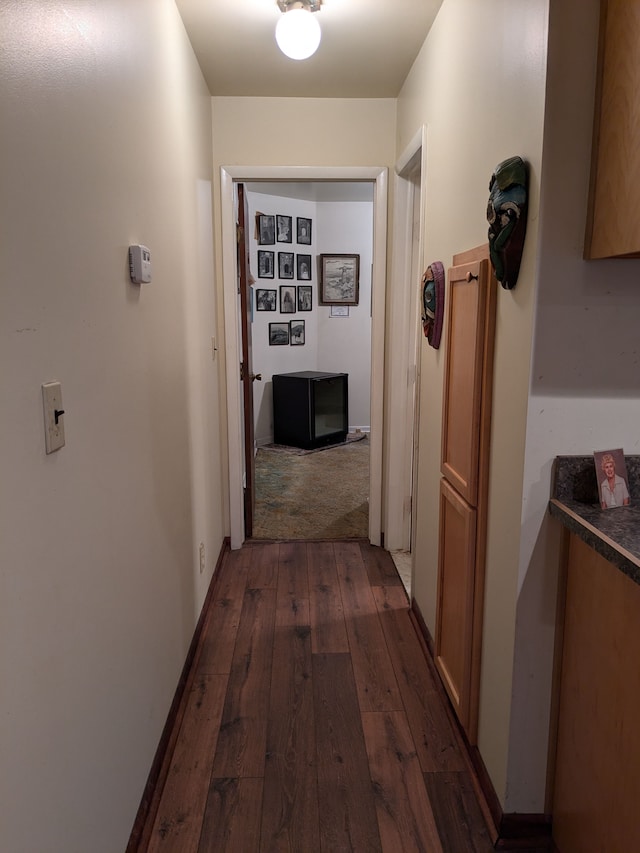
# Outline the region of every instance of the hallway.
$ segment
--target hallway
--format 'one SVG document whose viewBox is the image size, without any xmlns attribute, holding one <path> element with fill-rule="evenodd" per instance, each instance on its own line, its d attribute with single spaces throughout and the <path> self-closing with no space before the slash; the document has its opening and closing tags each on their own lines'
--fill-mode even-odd
<svg viewBox="0 0 640 853">
<path fill-rule="evenodd" d="M 254 543 L 224 555 L 204 619 L 201 637 L 184 695 L 184 713 L 175 744 L 163 791 L 152 802 L 148 824 L 142 831 L 138 850 L 231 853 L 284 850 L 302 853 L 349 851 L 488 853 L 492 848 L 467 764 L 445 706 L 444 695 L 413 627 L 404 589 L 388 553 L 363 541 Z"/>
</svg>

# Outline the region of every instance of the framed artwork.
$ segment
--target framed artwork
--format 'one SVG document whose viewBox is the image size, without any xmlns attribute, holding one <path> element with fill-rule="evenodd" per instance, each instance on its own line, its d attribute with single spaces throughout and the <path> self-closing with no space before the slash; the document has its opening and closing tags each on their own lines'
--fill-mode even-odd
<svg viewBox="0 0 640 853">
<path fill-rule="evenodd" d="M 258 278 L 274 278 L 274 251 L 258 250 Z"/>
<path fill-rule="evenodd" d="M 257 224 L 258 243 L 261 245 L 270 245 L 275 243 L 275 217 L 272 215 L 256 214 Z"/>
<path fill-rule="evenodd" d="M 312 285 L 299 285 L 297 288 L 297 309 L 299 312 L 310 311 L 312 310 Z"/>
<path fill-rule="evenodd" d="M 296 257 L 296 276 L 298 280 L 311 280 L 311 255 L 303 254 L 298 254 Z"/>
<path fill-rule="evenodd" d="M 598 493 L 601 509 L 628 506 L 630 502 L 626 466 L 623 449 L 619 448 L 612 450 L 594 452 L 594 459 L 598 484 Z"/>
<path fill-rule="evenodd" d="M 296 307 L 296 286 L 280 286 L 280 313 L 295 313 Z"/>
<path fill-rule="evenodd" d="M 294 253 L 286 252 L 278 252 L 278 274 L 281 279 L 294 279 Z"/>
<path fill-rule="evenodd" d="M 292 320 L 290 323 L 290 343 L 292 346 L 305 345 L 305 320 Z"/>
<path fill-rule="evenodd" d="M 296 218 L 297 238 L 297 243 L 300 244 L 311 245 L 312 239 L 311 240 L 312 228 L 312 220 L 307 218 L 299 217 Z"/>
<path fill-rule="evenodd" d="M 359 254 L 320 254 L 320 293 L 319 300 L 321 304 L 334 305 L 358 305 L 359 299 Z"/>
<path fill-rule="evenodd" d="M 290 327 L 288 322 L 273 322 L 269 324 L 269 345 L 274 346 L 289 345 L 290 335 Z"/>
<path fill-rule="evenodd" d="M 292 216 L 276 215 L 276 236 L 277 242 L 292 243 Z"/>
<path fill-rule="evenodd" d="M 256 288 L 256 311 L 277 311 L 277 291 L 274 289 L 264 289 Z"/>
</svg>

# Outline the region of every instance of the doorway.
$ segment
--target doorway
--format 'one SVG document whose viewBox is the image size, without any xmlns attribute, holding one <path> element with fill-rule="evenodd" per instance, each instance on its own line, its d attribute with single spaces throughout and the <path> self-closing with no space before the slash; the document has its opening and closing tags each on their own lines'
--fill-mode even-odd
<svg viewBox="0 0 640 853">
<path fill-rule="evenodd" d="M 371 287 L 370 478 L 369 503 L 369 540 L 376 546 L 382 542 L 382 431 L 383 419 L 386 244 L 387 170 L 379 167 L 221 167 L 221 219 L 222 223 L 226 373 L 227 385 L 227 417 L 229 460 L 229 487 L 231 548 L 239 548 L 245 540 L 243 478 L 243 416 L 239 369 L 241 346 L 237 285 L 236 231 L 234 201 L 234 183 L 327 181 L 340 182 L 370 182 L 373 188 L 373 241 Z"/>
<path fill-rule="evenodd" d="M 255 484 L 254 520 L 250 539 L 368 538 L 370 398 L 371 378 L 371 280 L 373 237 L 373 182 L 360 181 L 259 182 L 242 184 L 248 203 L 248 245 L 253 284 L 249 291 L 252 374 L 259 379 L 252 384 L 253 421 L 255 440 L 254 466 L 246 459 L 247 472 L 255 469 L 255 478 L 246 480 Z M 336 258 L 338 263 L 357 261 L 357 273 L 349 283 L 354 292 L 347 294 L 350 305 L 330 305 L 328 293 L 322 294 L 323 268 L 320 259 Z M 342 409 L 342 396 L 348 397 L 348 407 Z M 316 426 L 320 425 L 320 436 L 315 440 Z M 277 380 L 279 393 L 273 394 Z"/>
<path fill-rule="evenodd" d="M 425 266 L 424 251 L 424 177 L 426 173 L 426 127 L 422 125 L 395 166 L 395 197 L 393 243 L 394 248 L 393 267 L 394 297 L 390 302 L 389 333 L 392 344 L 389 348 L 388 452 L 386 456 L 386 526 L 385 545 L 392 555 L 407 591 L 411 595 L 415 530 L 413 509 L 418 458 L 419 382 L 421 332 L 420 324 L 421 308 L 420 280 Z"/>
</svg>

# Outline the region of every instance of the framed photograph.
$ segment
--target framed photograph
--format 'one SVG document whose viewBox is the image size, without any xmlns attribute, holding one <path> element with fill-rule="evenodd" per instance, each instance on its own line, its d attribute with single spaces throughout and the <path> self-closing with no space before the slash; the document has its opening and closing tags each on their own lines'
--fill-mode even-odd
<svg viewBox="0 0 640 853">
<path fill-rule="evenodd" d="M 256 214 L 257 224 L 258 243 L 261 245 L 270 245 L 275 243 L 275 216 L 272 215 Z"/>
<path fill-rule="evenodd" d="M 320 254 L 320 291 L 319 300 L 321 304 L 334 305 L 358 305 L 359 299 L 359 254 Z"/>
<path fill-rule="evenodd" d="M 330 317 L 349 317 L 350 313 L 350 309 L 348 305 L 339 305 L 333 304 L 330 308 Z"/>
<path fill-rule="evenodd" d="M 598 492 L 601 509 L 628 506 L 630 502 L 627 473 L 623 450 L 619 448 L 614 450 L 594 452 L 594 459 L 598 484 Z"/>
<path fill-rule="evenodd" d="M 273 322 L 269 324 L 269 345 L 274 346 L 289 345 L 290 335 L 290 328 L 288 322 Z"/>
<path fill-rule="evenodd" d="M 297 288 L 297 309 L 299 312 L 310 311 L 312 310 L 312 285 L 299 285 Z"/>
<path fill-rule="evenodd" d="M 296 309 L 296 286 L 280 286 L 280 313 L 295 313 Z"/>
<path fill-rule="evenodd" d="M 258 278 L 274 278 L 274 251 L 258 250 Z"/>
<path fill-rule="evenodd" d="M 284 279 L 294 279 L 294 253 L 284 252 L 278 252 L 278 262 L 279 278 Z"/>
<path fill-rule="evenodd" d="M 311 280 L 311 255 L 303 254 L 298 254 L 296 257 L 296 276 L 298 280 Z"/>
<path fill-rule="evenodd" d="M 276 236 L 277 242 L 292 243 L 292 216 L 276 215 Z"/>
<path fill-rule="evenodd" d="M 299 217 L 296 218 L 297 234 L 297 243 L 300 244 L 311 245 L 312 241 L 311 237 L 312 229 L 312 220 L 307 218 Z"/>
<path fill-rule="evenodd" d="M 277 291 L 274 289 L 264 289 L 256 288 L 256 311 L 277 311 Z"/>
<path fill-rule="evenodd" d="M 290 343 L 292 346 L 305 345 L 305 320 L 292 320 L 290 323 Z"/>
</svg>

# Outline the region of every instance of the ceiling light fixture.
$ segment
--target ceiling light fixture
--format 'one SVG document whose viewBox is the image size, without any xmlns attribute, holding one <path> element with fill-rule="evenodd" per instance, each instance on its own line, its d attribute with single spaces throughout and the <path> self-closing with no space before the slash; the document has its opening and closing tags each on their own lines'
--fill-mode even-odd
<svg viewBox="0 0 640 853">
<path fill-rule="evenodd" d="M 277 5 L 283 14 L 276 27 L 275 35 L 278 46 L 283 53 L 290 58 L 297 60 L 303 60 L 313 55 L 319 46 L 321 35 L 320 25 L 312 13 L 320 10 L 322 0 L 277 0 Z"/>
</svg>

